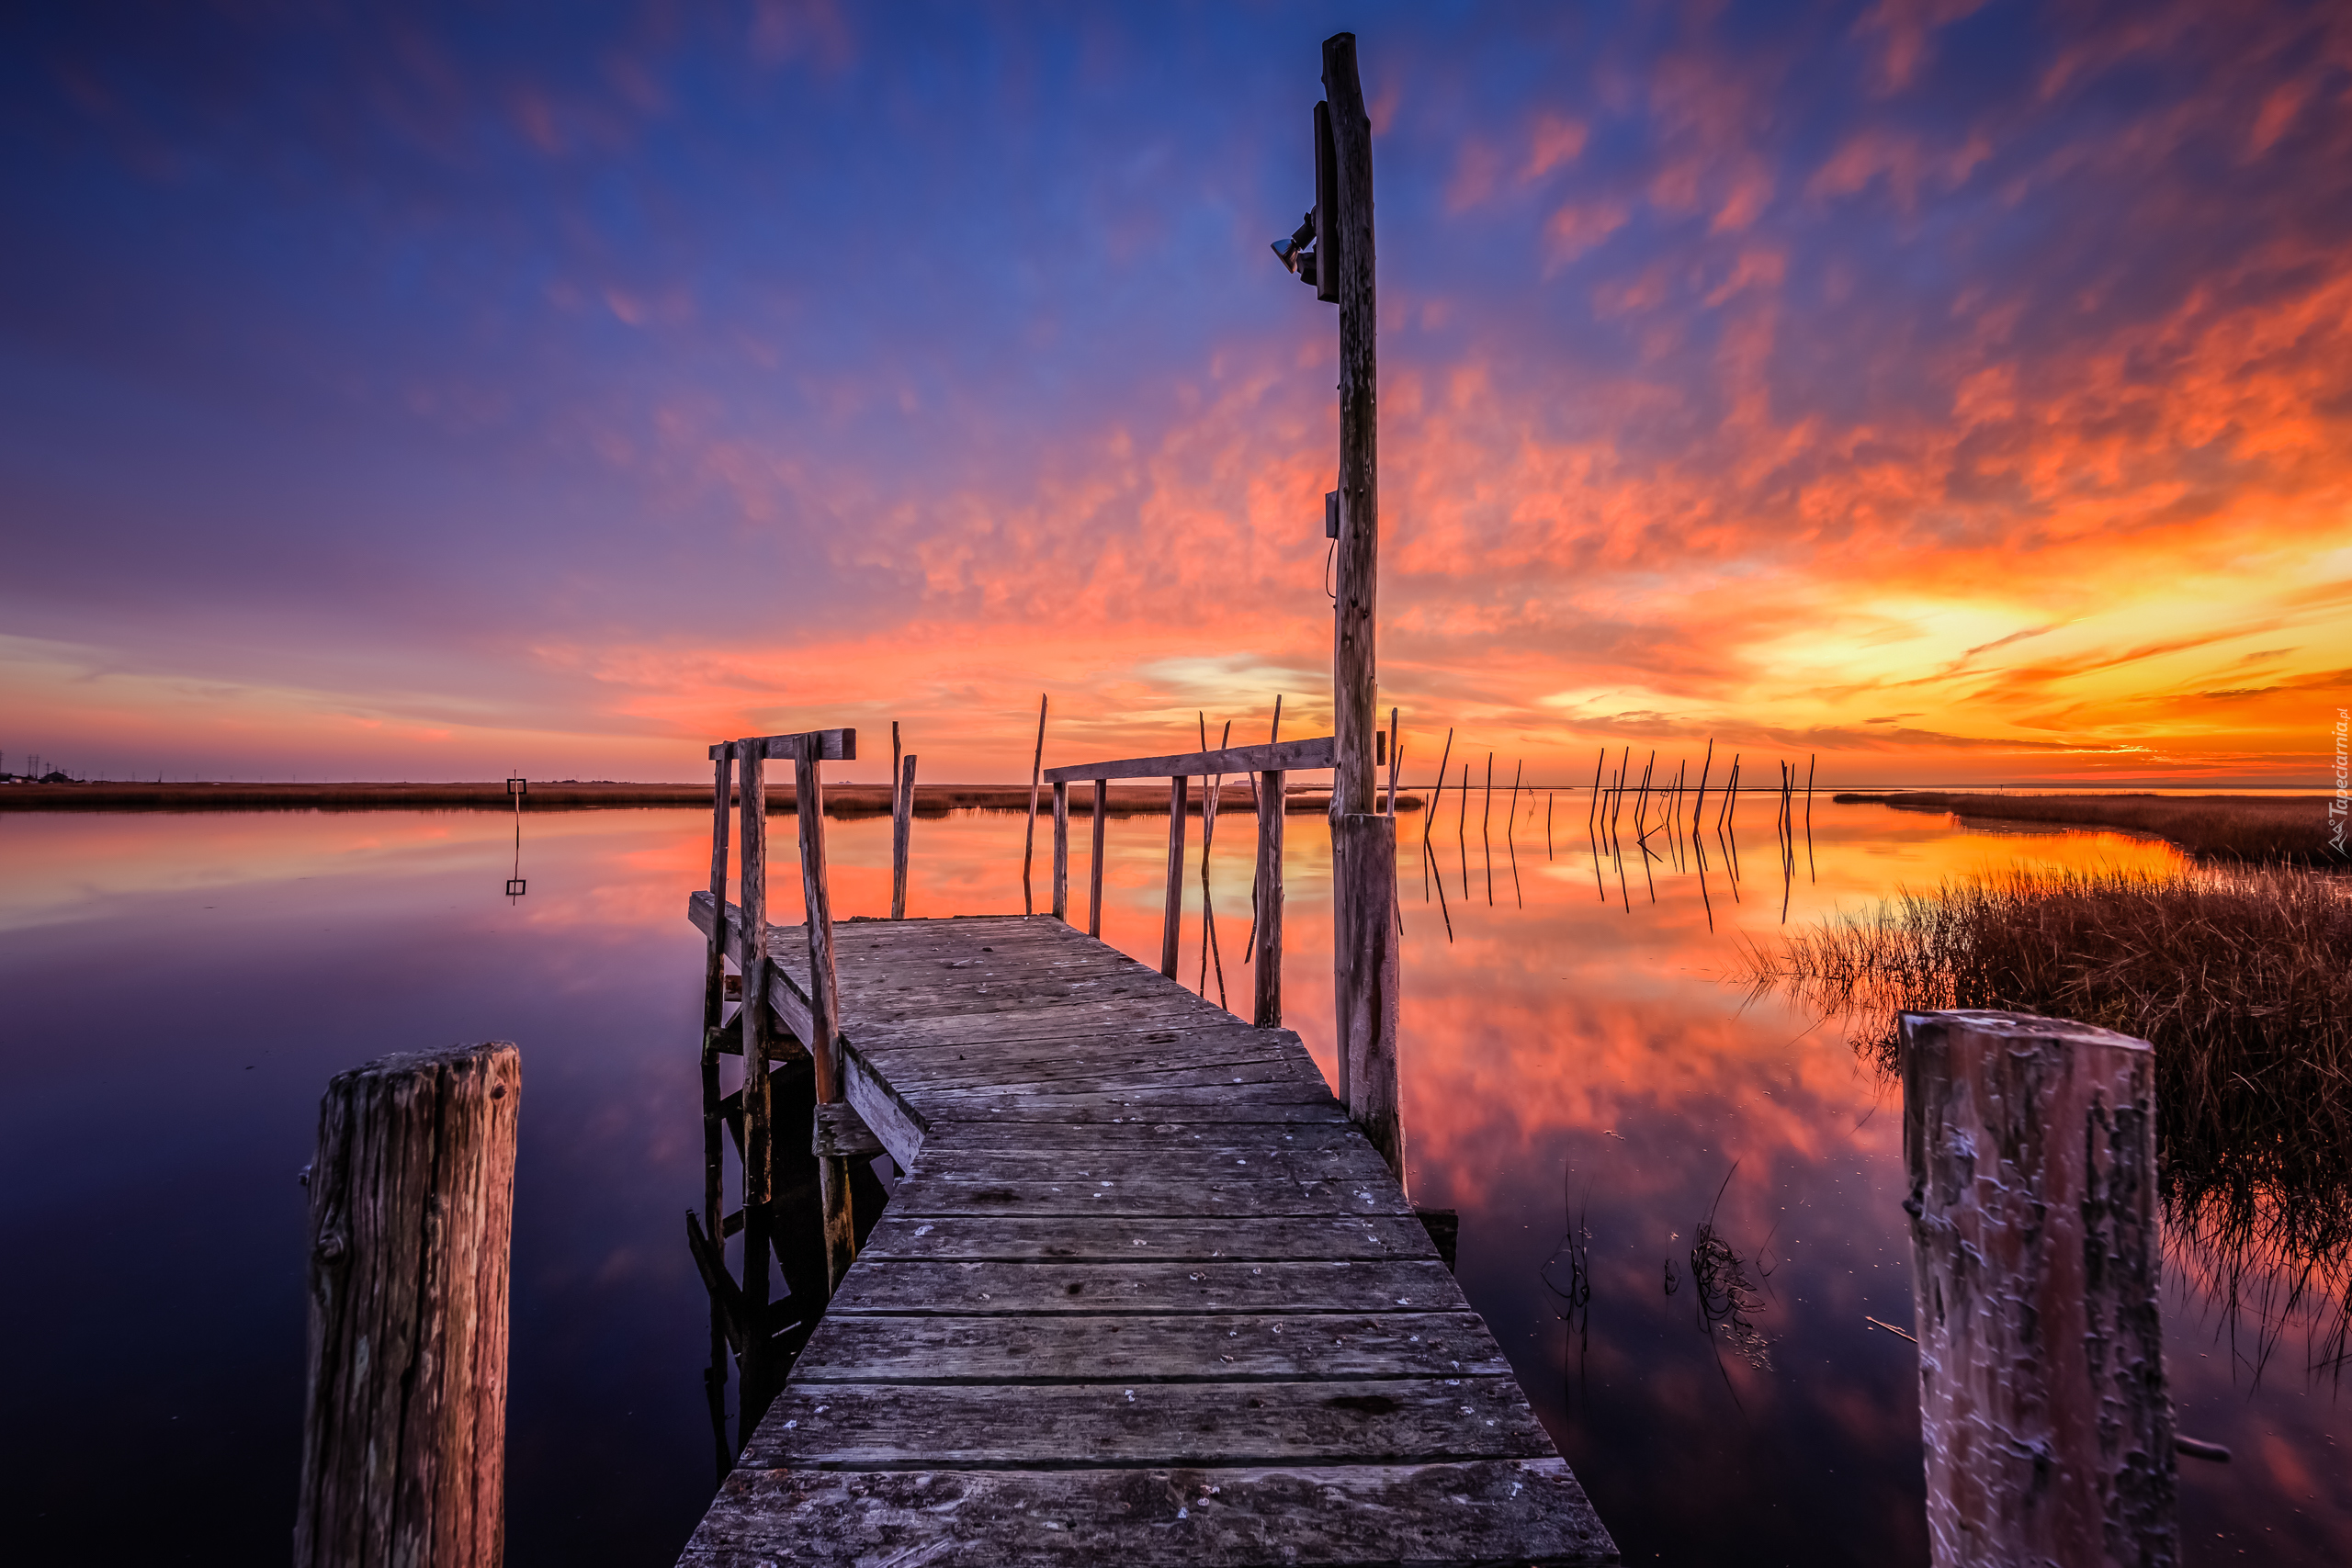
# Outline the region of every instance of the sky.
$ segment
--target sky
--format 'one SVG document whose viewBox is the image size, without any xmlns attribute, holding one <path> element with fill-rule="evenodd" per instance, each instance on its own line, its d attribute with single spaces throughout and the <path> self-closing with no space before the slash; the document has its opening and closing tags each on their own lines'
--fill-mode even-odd
<svg viewBox="0 0 2352 1568">
<path fill-rule="evenodd" d="M 1373 118 L 1380 336 L 1380 706 L 1402 709 L 1408 779 L 1427 777 L 1443 744 L 1565 784 L 1589 778 L 1599 749 L 1817 759 L 1824 783 L 2322 784 L 2352 672 L 2352 9 L 2318 3 L 1043 6 L 236 4 L 10 7 L 0 53 L 0 769 L 33 751 L 92 776 L 697 779 L 713 739 L 851 724 L 871 760 L 897 719 L 933 782 L 1025 777 L 1040 693 L 1051 696 L 1046 764 L 1177 750 L 1234 721 L 1236 740 L 1328 729 L 1330 636 L 1321 496 L 1335 482 L 1337 314 L 1268 253 L 1309 202 L 1322 39 L 1354 30 Z"/>
</svg>

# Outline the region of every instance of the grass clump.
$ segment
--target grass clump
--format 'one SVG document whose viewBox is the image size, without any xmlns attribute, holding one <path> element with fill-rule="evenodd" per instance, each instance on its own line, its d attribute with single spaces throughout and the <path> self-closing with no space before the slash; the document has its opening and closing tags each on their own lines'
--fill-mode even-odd
<svg viewBox="0 0 2352 1568">
<path fill-rule="evenodd" d="M 2016 795 L 1974 793 L 1903 792 L 1887 794 L 1839 794 L 1833 798 L 1839 804 L 1881 804 L 1898 809 L 1952 813 L 1966 818 L 2069 827 L 2114 829 L 2163 838 L 2202 858 L 2249 863 L 2341 863 L 2346 858 L 2332 847 L 2327 796 L 2095 795 Z"/>
<path fill-rule="evenodd" d="M 1896 897 L 1866 914 L 1838 917 L 1771 950 L 1748 949 L 1748 979 L 1857 1025 L 1856 1044 L 1891 1072 L 1898 1064 L 1897 1011 L 1986 1008 L 2088 1022 L 2148 1040 L 2155 1048 L 2160 1163 L 2166 1213 L 2198 1272 L 2226 1282 L 2234 1310 L 2237 1280 L 2252 1272 L 2292 1280 L 2287 1301 L 2270 1300 L 2260 1315 L 2272 1320 L 2313 1289 L 2334 1303 L 2322 1360 L 2342 1370 L 2352 1315 L 2352 883 L 2328 875 L 2276 866 L 2157 872 L 2023 869 Z"/>
</svg>

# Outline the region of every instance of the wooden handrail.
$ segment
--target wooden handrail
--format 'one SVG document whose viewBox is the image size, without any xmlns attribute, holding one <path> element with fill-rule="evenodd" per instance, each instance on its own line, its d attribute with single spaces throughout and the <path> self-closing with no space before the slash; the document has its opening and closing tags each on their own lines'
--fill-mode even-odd
<svg viewBox="0 0 2352 1568">
<path fill-rule="evenodd" d="M 1335 739 L 1325 737 L 1190 753 L 1069 765 L 1043 771 L 1046 783 L 1249 773 L 1271 771 L 1310 771 L 1336 766 Z"/>
<path fill-rule="evenodd" d="M 708 748 L 708 758 L 716 762 L 722 755 L 743 756 L 749 748 L 757 748 L 761 759 L 798 761 L 804 760 L 829 761 L 856 760 L 856 732 L 854 728 L 833 729 L 746 739 L 716 743 Z"/>
</svg>

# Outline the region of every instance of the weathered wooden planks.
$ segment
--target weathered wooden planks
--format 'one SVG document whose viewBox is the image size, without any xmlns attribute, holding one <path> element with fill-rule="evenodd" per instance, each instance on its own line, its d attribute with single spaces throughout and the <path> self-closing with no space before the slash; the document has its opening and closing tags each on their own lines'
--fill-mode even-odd
<svg viewBox="0 0 2352 1568">
<path fill-rule="evenodd" d="M 1424 1463 L 1493 1458 L 1551 1459 L 1555 1451 L 1510 1378 L 1490 1376 L 1261 1383 L 1245 1389 L 1227 1384 L 1086 1382 L 1035 1385 L 802 1384 L 776 1403 L 780 1419 L 765 1422 L 742 1456 L 747 1468 L 1080 1468 L 1199 1464 Z"/>
<path fill-rule="evenodd" d="M 906 1171 L 685 1555 L 687 1562 L 1606 1562 L 1614 1551 L 1381 1155 L 1339 1105 L 1294 1032 L 1247 1023 L 1056 918 L 844 923 L 835 928 L 842 1069 L 849 1102 Z M 766 933 L 772 999 L 808 1009 L 807 933 L 781 928 Z M 697 894 L 689 915 L 733 954 L 745 947 L 741 914 Z"/>
<path fill-rule="evenodd" d="M 1578 1564 L 1618 1561 L 1612 1545 L 1563 1461 L 1549 1458 L 1410 1466 L 1358 1465 L 932 1472 L 739 1469 L 725 1483 L 681 1562 L 716 1565 L 774 1563 L 779 1521 L 788 1521 L 795 1564 L 922 1563 L 927 1568 L 1006 1563 L 1361 1564 L 1380 1563 Z"/>
</svg>

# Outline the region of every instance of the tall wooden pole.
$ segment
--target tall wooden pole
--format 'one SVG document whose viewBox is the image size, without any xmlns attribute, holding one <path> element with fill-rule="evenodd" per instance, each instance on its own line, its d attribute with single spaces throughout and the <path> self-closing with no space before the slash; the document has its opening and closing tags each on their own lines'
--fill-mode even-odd
<svg viewBox="0 0 2352 1568">
<path fill-rule="evenodd" d="M 1340 431 L 1333 700 L 1336 763 L 1330 809 L 1334 852 L 1335 996 L 1341 1099 L 1402 1180 L 1404 1172 L 1396 1050 L 1400 973 L 1394 936 L 1395 820 L 1377 814 L 1375 738 L 1378 527 L 1375 262 L 1371 129 L 1359 74 L 1354 34 L 1339 32 L 1323 44 L 1327 109 L 1316 124 L 1329 127 L 1329 178 L 1318 178 L 1317 289 L 1340 309 Z"/>
<path fill-rule="evenodd" d="M 1374 809 L 1375 648 L 1378 527 L 1375 400 L 1376 330 L 1371 130 L 1358 73 L 1354 34 L 1342 32 L 1324 42 L 1324 74 L 1334 153 L 1333 209 L 1317 241 L 1318 277 L 1336 280 L 1340 315 L 1340 408 L 1339 488 L 1341 500 L 1336 553 L 1334 718 L 1337 761 L 1330 814 L 1368 813 Z"/>
</svg>

